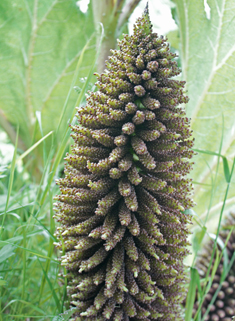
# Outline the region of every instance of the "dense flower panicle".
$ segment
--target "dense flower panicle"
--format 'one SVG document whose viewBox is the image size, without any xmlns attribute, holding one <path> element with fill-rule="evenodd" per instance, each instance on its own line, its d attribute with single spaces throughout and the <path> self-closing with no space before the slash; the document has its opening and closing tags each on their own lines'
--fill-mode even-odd
<svg viewBox="0 0 235 321">
<path fill-rule="evenodd" d="M 233 263 L 230 270 L 222 284 L 222 286 L 213 304 L 211 305 L 209 313 L 205 318 L 206 321 L 231 321 L 233 316 L 235 316 L 235 264 Z M 212 282 L 211 288 L 207 294 L 200 310 L 203 317 L 208 307 L 212 300 L 213 296 L 218 288 L 221 282 L 221 278 L 224 270 L 224 268 L 228 268 L 231 259 L 234 254 L 235 250 L 235 231 L 233 230 L 229 238 L 230 231 L 234 227 L 235 223 L 235 213 L 231 213 L 227 218 L 223 225 L 222 229 L 218 235 L 225 245 L 227 239 L 229 237 L 228 242 L 225 250 L 228 256 L 228 261 L 225 267 L 224 265 L 224 255 L 219 264 Z M 202 251 L 198 257 L 196 264 L 199 274 L 203 278 L 206 276 L 212 253 L 213 245 L 213 240 L 206 243 Z M 193 312 L 193 316 L 195 316 L 199 306 L 199 297 L 196 297 Z M 217 248 L 220 255 L 222 250 L 219 246 Z M 215 257 L 212 263 L 212 267 L 215 262 Z"/>
<path fill-rule="evenodd" d="M 61 195 L 56 196 L 55 217 L 61 224 L 56 233 L 60 241 L 56 246 L 65 253 L 61 261 L 68 271 L 68 291 L 71 306 L 75 308 L 72 320 L 146 320 L 157 320 L 161 321 L 182 320 L 180 304 L 185 295 L 185 276 L 183 262 L 186 253 L 188 231 L 186 225 L 191 219 L 182 212 L 194 205 L 190 198 L 191 181 L 183 177 L 191 170 L 192 164 L 187 160 L 193 156 L 191 134 L 189 123 L 182 108 L 177 105 L 189 101 L 183 92 L 184 82 L 170 78 L 180 74 L 165 39 L 152 32 L 152 28 L 147 9 L 134 27 L 134 34 L 130 36 L 126 35 L 119 43 L 120 50 L 113 50 L 106 64 L 107 68 L 102 75 L 97 75 L 97 91 L 91 93 L 87 100 L 87 105 L 78 109 L 79 125 L 71 126 L 74 143 L 71 154 L 66 156 L 65 178 L 59 180 Z"/>
</svg>

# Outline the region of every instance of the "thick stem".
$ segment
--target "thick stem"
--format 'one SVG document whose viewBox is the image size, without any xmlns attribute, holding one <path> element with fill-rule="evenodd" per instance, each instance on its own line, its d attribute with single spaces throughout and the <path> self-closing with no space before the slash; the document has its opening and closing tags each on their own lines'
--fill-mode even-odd
<svg viewBox="0 0 235 321">
<path fill-rule="evenodd" d="M 130 0 L 124 7 L 121 14 L 120 15 L 118 25 L 117 27 L 120 31 L 123 27 L 128 21 L 130 17 L 134 10 L 140 2 L 142 0 Z"/>
<path fill-rule="evenodd" d="M 110 49 L 115 48 L 116 46 L 116 40 L 113 34 L 112 33 L 109 37 L 105 37 L 105 38 L 102 43 L 100 50 L 100 52 L 99 56 L 97 60 L 97 69 L 98 73 L 102 73 L 105 69 L 105 62 L 111 54 L 110 53 Z"/>
<path fill-rule="evenodd" d="M 116 46 L 116 39 L 120 34 L 124 25 L 126 24 L 131 14 L 137 5 L 141 0 L 129 0 L 124 7 L 124 0 L 105 0 L 107 1 L 99 0 L 93 0 L 92 5 L 94 21 L 97 26 L 101 21 L 104 27 L 104 38 L 100 50 L 100 54 L 98 58 L 97 65 L 97 70 L 100 74 L 104 71 L 105 67 L 105 62 L 110 54 L 110 49 L 115 48 Z"/>
<path fill-rule="evenodd" d="M 107 1 L 99 0 L 93 0 L 92 5 L 94 20 L 96 26 L 100 23 L 102 23 L 104 28 L 104 37 L 101 45 L 100 52 L 97 62 L 97 70 L 100 74 L 104 71 L 105 67 L 105 61 L 110 54 L 110 49 L 115 48 L 116 44 L 116 30 L 121 7 L 122 7 L 124 0 L 117 1 L 113 0 L 105 0 Z"/>
</svg>

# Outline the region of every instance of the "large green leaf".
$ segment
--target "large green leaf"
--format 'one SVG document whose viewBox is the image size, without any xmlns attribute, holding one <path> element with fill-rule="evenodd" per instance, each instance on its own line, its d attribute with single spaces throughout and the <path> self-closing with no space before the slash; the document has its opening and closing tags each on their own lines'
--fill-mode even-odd
<svg viewBox="0 0 235 321">
<path fill-rule="evenodd" d="M 195 148 L 202 150 L 220 153 L 227 158 L 230 168 L 235 152 L 235 40 L 235 8 L 233 0 L 210 0 L 204 1 L 174 0 L 176 5 L 181 41 L 181 52 L 183 77 L 187 82 L 188 95 L 190 99 L 187 109 L 187 113 L 191 120 L 195 138 Z M 221 207 L 226 187 L 226 177 L 228 177 L 226 159 L 219 158 L 219 165 L 217 170 L 218 156 L 200 152 L 194 159 L 194 164 L 193 180 L 200 184 L 195 184 L 195 200 L 197 204 L 195 209 L 202 217 L 206 217 L 208 208 L 211 208 L 210 215 L 218 213 Z M 227 209 L 235 205 L 234 178 L 227 201 Z M 209 5 L 210 11 L 206 10 Z"/>
<path fill-rule="evenodd" d="M 14 0 L 12 1 L 0 1 L 0 71 L 2 76 L 0 86 L 0 107 L 9 122 L 14 125 L 20 124 L 20 137 L 27 149 L 42 135 L 36 121 L 36 111 L 41 113 L 43 135 L 57 128 L 61 112 L 72 81 L 77 62 L 82 50 L 94 31 L 93 20 L 91 8 L 84 14 L 78 8 L 75 0 Z M 95 52 L 95 38 L 85 53 L 82 65 L 79 71 L 79 79 L 87 75 Z M 64 116 L 62 129 L 67 128 L 67 121 L 70 117 L 78 94 L 73 91 L 70 97 L 68 107 Z"/>
</svg>

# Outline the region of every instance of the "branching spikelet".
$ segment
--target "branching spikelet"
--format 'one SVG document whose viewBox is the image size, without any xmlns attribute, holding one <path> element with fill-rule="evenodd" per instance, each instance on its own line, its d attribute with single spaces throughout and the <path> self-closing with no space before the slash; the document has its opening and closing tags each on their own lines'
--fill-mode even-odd
<svg viewBox="0 0 235 321">
<path fill-rule="evenodd" d="M 205 320 L 210 321 L 230 321 L 235 314 L 235 264 L 233 263 L 225 279 L 222 283 L 222 286 L 213 304 L 211 305 L 209 313 L 205 318 Z M 224 260 L 225 256 L 223 255 L 221 260 L 219 264 L 212 282 L 211 288 L 207 294 L 200 310 L 201 316 L 203 317 L 208 307 L 212 300 L 213 296 L 218 288 L 221 282 L 221 278 L 225 268 L 227 268 L 235 252 L 235 231 L 233 230 L 229 238 L 230 231 L 235 225 L 235 214 L 231 213 L 227 218 L 223 225 L 222 229 L 219 234 L 220 240 L 225 244 L 228 237 L 229 237 L 227 245 L 223 253 L 227 254 L 228 260 L 226 264 Z M 202 251 L 198 257 L 196 264 L 199 274 L 203 279 L 206 276 L 211 256 L 214 243 L 212 239 L 206 243 Z M 193 313 L 194 317 L 198 309 L 199 303 L 199 297 L 197 297 L 194 306 Z M 217 246 L 218 253 L 221 255 L 221 247 Z M 212 268 L 214 264 L 216 259 L 213 259 Z"/>
<path fill-rule="evenodd" d="M 183 260 L 187 252 L 187 230 L 186 225 L 191 219 L 182 212 L 193 205 L 189 197 L 191 182 L 183 177 L 190 171 L 191 165 L 186 159 L 193 157 L 191 135 L 188 119 L 184 117 L 184 111 L 177 104 L 188 101 L 183 92 L 184 83 L 170 78 L 180 73 L 173 59 L 175 55 L 171 53 L 165 39 L 152 32 L 147 7 L 141 19 L 137 19 L 133 36 L 126 35 L 119 43 L 120 50 L 113 50 L 106 64 L 107 70 L 96 78 L 98 91 L 91 93 L 87 100 L 87 105 L 78 109 L 78 117 L 80 124 L 72 127 L 72 136 L 75 141 L 71 155 L 66 156 L 65 178 L 58 181 L 62 194 L 56 197 L 55 217 L 61 224 L 56 234 L 61 241 L 56 246 L 65 252 L 62 262 L 69 271 L 68 282 L 71 306 L 75 307 L 74 320 L 157 320 L 161 321 L 182 320 L 180 304 L 184 297 L 184 277 Z"/>
</svg>

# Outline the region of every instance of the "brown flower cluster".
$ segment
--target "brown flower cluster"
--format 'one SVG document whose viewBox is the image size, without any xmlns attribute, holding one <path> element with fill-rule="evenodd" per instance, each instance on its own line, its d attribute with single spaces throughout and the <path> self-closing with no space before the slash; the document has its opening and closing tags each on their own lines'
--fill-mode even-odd
<svg viewBox="0 0 235 321">
<path fill-rule="evenodd" d="M 209 314 L 205 318 L 206 321 L 231 321 L 232 316 L 235 316 L 235 264 L 233 264 L 225 280 L 223 281 L 222 286 L 217 295 L 215 302 L 211 305 Z M 224 268 L 228 268 L 228 266 L 224 266 L 224 257 L 222 257 L 213 280 L 212 285 L 209 291 L 206 295 L 205 299 L 202 305 L 201 312 L 202 317 L 203 317 L 215 293 L 220 286 L 222 274 L 224 270 Z M 213 245 L 213 241 L 211 240 L 205 244 L 205 245 L 197 260 L 196 265 L 200 275 L 203 279 L 206 276 L 212 253 Z M 226 240 L 229 235 L 231 228 L 235 226 L 235 214 L 231 213 L 224 224 L 222 229 L 219 234 L 220 238 L 225 245 Z M 226 251 L 228 255 L 228 265 L 231 259 L 234 254 L 235 248 L 235 231 L 233 231 L 230 236 L 226 247 Z M 193 312 L 193 316 L 195 316 L 199 306 L 199 297 L 197 297 L 194 307 Z M 221 249 L 222 248 L 218 247 L 218 253 L 221 254 Z M 214 265 L 216 259 L 213 259 L 212 266 Z"/>
<path fill-rule="evenodd" d="M 180 73 L 166 40 L 153 33 L 147 8 L 142 17 L 138 19 L 132 36 L 126 35 L 119 43 L 120 50 L 112 50 L 112 54 L 106 64 L 107 70 L 98 76 L 97 92 L 91 92 L 86 105 L 78 109 L 79 124 L 72 127 L 72 136 L 75 142 L 72 148 L 72 153 L 66 156 L 65 178 L 59 180 L 61 195 L 56 196 L 55 218 L 61 223 L 57 230 L 57 236 L 60 241 L 57 246 L 64 254 L 62 261 L 68 271 L 68 290 L 71 306 L 76 308 L 72 320 L 93 320 L 138 321 L 156 320 L 160 321 L 183 320 L 180 309 L 180 304 L 185 294 L 185 276 L 183 262 L 186 252 L 188 231 L 186 225 L 190 220 L 189 216 L 184 214 L 184 210 L 189 208 L 193 205 L 190 197 L 191 181 L 183 177 L 191 170 L 191 163 L 187 160 L 193 156 L 191 134 L 188 121 L 183 110 L 177 105 L 187 102 L 188 98 L 183 93 L 184 82 L 170 79 Z"/>
</svg>

